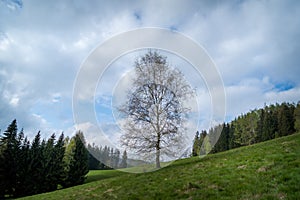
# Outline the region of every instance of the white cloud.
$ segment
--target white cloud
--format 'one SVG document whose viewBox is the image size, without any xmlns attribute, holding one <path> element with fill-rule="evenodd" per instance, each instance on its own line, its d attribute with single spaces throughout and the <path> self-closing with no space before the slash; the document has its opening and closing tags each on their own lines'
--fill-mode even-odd
<svg viewBox="0 0 300 200">
<path fill-rule="evenodd" d="M 298 103 L 296 102 L 300 101 L 300 88 L 299 86 L 288 90 L 283 91 L 279 91 L 279 92 L 275 90 L 265 93 L 265 98 L 266 102 L 270 103 L 283 102 L 291 102 Z"/>
<path fill-rule="evenodd" d="M 94 1 L 90 3 L 83 1 L 74 1 L 70 2 L 56 1 L 38 2 L 28 1 L 24 2 L 13 0 L 0 1 L 0 22 L 1 26 L 0 35 L 0 129 L 5 128 L 13 118 L 17 118 L 21 126 L 34 133 L 39 129 L 44 129 L 50 132 L 64 130 L 70 134 L 74 129 L 72 121 L 72 96 L 74 80 L 81 64 L 93 49 L 113 35 L 140 27 L 159 27 L 176 29 L 190 37 L 205 47 L 219 69 L 224 82 L 227 95 L 227 119 L 268 103 L 300 100 L 299 61 L 300 7 L 299 2 L 291 1 L 226 1 L 222 2 L 200 1 L 146 1 L 124 1 L 116 3 L 100 1 Z M 121 59 L 107 73 L 96 92 L 84 86 L 81 95 L 83 99 L 91 94 L 111 96 L 114 86 L 117 90 L 126 90 L 130 81 L 125 79 L 131 77 L 123 74 L 129 71 L 132 63 Z M 200 126 L 207 127 L 209 123 L 213 105 L 202 81 L 197 82 L 198 78 L 192 73 L 186 77 L 194 84 L 198 82 L 199 96 Z M 95 134 L 97 130 L 95 121 L 88 125 L 81 121 L 80 127 Z M 291 83 L 291 88 L 284 90 L 279 90 L 276 85 Z M 119 101 L 122 97 L 122 93 L 116 92 L 114 97 Z M 108 132 L 114 132 L 114 128 L 108 124 L 105 129 Z M 180 61 L 173 59 L 175 66 Z"/>
<path fill-rule="evenodd" d="M 15 107 L 18 106 L 19 102 L 19 98 L 18 97 L 14 97 L 10 100 L 10 104 Z"/>
<path fill-rule="evenodd" d="M 0 51 L 4 51 L 8 50 L 8 49 L 10 46 L 12 42 L 4 33 L 0 32 Z"/>
<path fill-rule="evenodd" d="M 271 82 L 270 77 L 264 77 L 261 79 L 245 79 L 240 82 L 234 85 L 228 86 L 226 87 L 227 99 L 227 104 L 228 116 L 235 117 L 241 114 L 257 108 L 262 108 L 266 104 L 272 104 L 284 102 L 293 102 L 295 103 L 300 100 L 299 86 L 286 90 L 280 91 L 276 88 L 276 84 Z"/>
<path fill-rule="evenodd" d="M 73 130 L 73 135 L 76 129 L 77 130 L 81 130 L 85 135 L 86 142 L 90 144 L 94 144 L 100 146 L 104 146 L 106 145 L 115 148 L 118 142 L 118 140 L 114 137 L 119 134 L 118 133 L 115 125 L 113 124 L 104 124 L 100 125 L 94 124 L 90 122 L 86 122 L 84 123 L 76 124 L 74 128 L 73 128 L 69 130 Z"/>
<path fill-rule="evenodd" d="M 32 114 L 33 117 L 37 119 L 43 124 L 47 124 L 47 121 L 40 115 L 36 114 Z"/>
<path fill-rule="evenodd" d="M 75 41 L 73 45 L 76 49 L 83 50 L 87 48 L 91 49 L 93 46 L 95 41 L 98 41 L 96 40 L 97 34 L 95 32 L 91 32 L 89 33 L 84 33 L 86 34 L 82 33 L 80 34 L 80 38 L 76 41 Z"/>
</svg>

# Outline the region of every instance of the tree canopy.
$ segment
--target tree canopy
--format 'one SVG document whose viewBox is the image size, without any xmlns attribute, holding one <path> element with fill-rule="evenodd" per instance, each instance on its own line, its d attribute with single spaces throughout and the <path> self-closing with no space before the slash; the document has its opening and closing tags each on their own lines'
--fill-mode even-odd
<svg viewBox="0 0 300 200">
<path fill-rule="evenodd" d="M 133 82 L 132 88 L 128 93 L 128 101 L 119 109 L 126 117 L 126 122 L 123 128 L 125 131 L 121 138 L 121 144 L 140 154 L 149 155 L 155 154 L 156 167 L 160 169 L 160 159 L 161 155 L 172 156 L 175 148 L 177 152 L 179 147 L 182 142 L 182 134 L 184 125 L 185 117 L 189 109 L 184 106 L 183 102 L 193 93 L 191 88 L 180 71 L 171 67 L 167 62 L 167 58 L 162 56 L 156 51 L 150 51 L 135 61 L 135 78 Z"/>
</svg>

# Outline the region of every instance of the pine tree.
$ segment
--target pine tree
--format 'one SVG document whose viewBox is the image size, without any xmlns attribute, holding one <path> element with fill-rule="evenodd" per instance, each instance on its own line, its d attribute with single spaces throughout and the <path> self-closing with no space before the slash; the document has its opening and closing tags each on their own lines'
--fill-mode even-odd
<svg viewBox="0 0 300 200">
<path fill-rule="evenodd" d="M 102 149 L 101 153 L 101 157 L 100 162 L 101 160 L 100 169 L 109 169 L 109 167 L 105 165 L 107 165 L 109 161 L 109 156 L 110 148 L 106 146 Z"/>
<path fill-rule="evenodd" d="M 54 148 L 55 138 L 55 134 L 52 134 L 50 138 L 47 141 L 45 145 L 45 148 L 43 148 L 42 155 L 43 165 L 41 170 L 44 178 L 42 182 L 42 192 L 48 192 L 56 189 L 57 184 L 54 179 L 54 173 L 55 159 Z M 54 187 L 53 185 L 54 183 Z"/>
<path fill-rule="evenodd" d="M 24 140 L 24 135 L 23 128 L 20 133 L 18 135 L 18 143 L 19 149 L 18 147 L 17 168 L 16 180 L 17 179 L 16 185 L 15 192 L 14 196 L 18 197 L 23 196 L 25 195 L 27 191 L 27 187 L 26 183 L 29 181 L 30 177 L 28 173 L 29 161 L 29 155 L 30 143 L 27 139 L 26 137 Z"/>
<path fill-rule="evenodd" d="M 257 134 L 256 129 L 257 131 L 257 125 L 259 120 L 259 116 L 257 112 L 257 110 L 254 110 L 250 112 L 244 117 L 246 118 L 245 123 L 246 123 L 245 128 L 246 126 L 245 130 L 247 137 L 246 135 L 246 140 L 248 144 L 249 145 L 254 144 L 256 142 Z"/>
<path fill-rule="evenodd" d="M 109 160 L 109 164 L 110 168 L 114 168 L 114 150 L 112 147 L 110 150 L 109 158 L 110 156 Z"/>
<path fill-rule="evenodd" d="M 68 137 L 65 140 L 65 148 L 66 148 L 63 160 L 64 166 L 63 181 L 61 185 L 64 187 L 69 187 L 71 185 L 70 180 L 69 174 L 71 163 L 74 157 L 74 153 L 75 151 L 76 145 L 74 137 L 73 136 L 70 140 Z"/>
<path fill-rule="evenodd" d="M 200 146 L 201 148 L 200 144 L 199 131 L 197 131 L 194 138 L 192 152 L 192 156 L 199 156 L 200 152 Z"/>
<path fill-rule="evenodd" d="M 297 104 L 297 105 L 294 111 L 294 115 L 295 123 L 294 125 L 295 131 L 299 132 L 300 130 L 300 100 Z"/>
<path fill-rule="evenodd" d="M 56 182 L 55 188 L 56 188 L 58 184 L 62 184 L 63 183 L 64 173 L 64 164 L 63 160 L 65 152 L 65 143 L 64 134 L 62 133 L 59 138 L 54 147 L 54 151 L 55 159 L 53 170 L 54 168 L 54 175 L 53 173 L 54 179 L 55 184 Z M 54 185 L 53 183 L 53 187 L 54 189 Z"/>
<path fill-rule="evenodd" d="M 232 122 L 232 124 L 234 128 L 233 131 L 234 129 L 234 138 L 233 136 L 234 140 L 233 142 L 235 145 L 235 147 L 239 147 L 242 146 L 241 134 L 242 132 L 241 124 L 240 122 L 241 118 L 240 116 Z"/>
<path fill-rule="evenodd" d="M 28 187 L 31 181 L 30 166 L 30 143 L 26 136 L 25 139 L 23 141 L 21 148 L 21 154 L 19 158 L 18 180 L 18 182 L 16 192 L 16 197 L 23 196 L 30 194 L 30 192 L 31 188 Z M 24 131 L 21 131 L 21 135 L 23 132 Z"/>
<path fill-rule="evenodd" d="M 262 142 L 263 140 L 263 133 L 264 123 L 265 117 L 265 113 L 264 109 L 261 109 L 258 111 L 259 115 L 259 119 L 257 123 L 257 128 L 256 133 L 257 131 L 256 140 L 255 138 L 256 142 Z"/>
<path fill-rule="evenodd" d="M 265 115 L 263 120 L 262 135 L 262 141 L 266 141 L 272 139 L 273 137 L 273 119 L 274 115 L 273 117 L 273 112 L 270 108 L 266 107 L 265 110 Z"/>
<path fill-rule="evenodd" d="M 5 158 L 3 154 L 4 148 L 4 144 L 3 146 L 1 139 L 0 142 L 1 140 L 0 147 L 0 199 L 3 199 L 5 194 L 6 194 L 6 185 L 4 179 L 5 181 L 5 165 L 4 167 L 5 162 Z"/>
<path fill-rule="evenodd" d="M 256 142 L 260 142 L 268 140 L 275 138 L 275 133 L 277 130 L 277 107 L 276 107 L 272 105 L 270 107 L 266 106 L 263 110 L 262 108 L 260 119 L 259 119 L 257 127 L 259 127 L 259 131 L 260 139 Z"/>
<path fill-rule="evenodd" d="M 127 168 L 127 158 L 128 160 L 127 155 L 126 149 L 123 153 L 122 158 L 121 165 L 120 163 L 120 168 Z"/>
<path fill-rule="evenodd" d="M 211 146 L 207 132 L 205 130 L 201 132 L 199 140 L 199 144 L 200 150 L 199 155 L 204 155 L 208 154 L 211 150 Z"/>
<path fill-rule="evenodd" d="M 98 150 L 98 147 L 93 145 L 92 147 L 89 143 L 87 146 L 87 148 L 89 156 L 89 170 L 95 170 L 99 169 L 100 165 L 100 161 L 97 159 L 100 159 L 100 154 Z"/>
<path fill-rule="evenodd" d="M 222 129 L 222 130 L 219 138 L 217 142 L 213 148 L 212 151 L 212 153 L 215 153 L 225 151 L 229 149 L 229 124 L 225 124 L 225 122 L 223 125 L 219 125 L 217 129 L 223 128 Z"/>
<path fill-rule="evenodd" d="M 294 127 L 294 106 L 286 103 L 282 103 L 279 109 L 278 118 L 278 135 L 279 137 L 288 135 L 295 132 Z"/>
<path fill-rule="evenodd" d="M 121 152 L 117 149 L 115 149 L 114 158 L 114 164 L 113 168 L 115 169 L 119 168 L 120 153 Z"/>
<path fill-rule="evenodd" d="M 98 161 L 100 160 L 98 160 L 94 157 L 92 153 L 89 152 L 89 159 L 88 157 L 89 163 L 89 170 L 95 170 L 99 169 L 100 162 Z"/>
<path fill-rule="evenodd" d="M 47 192 L 52 191 L 57 189 L 58 184 L 62 183 L 63 176 L 64 172 L 63 159 L 65 150 L 64 143 L 64 136 L 65 135 L 61 134 L 57 142 L 55 144 L 55 134 L 53 134 L 48 140 L 44 149 L 43 150 L 43 158 L 44 162 L 43 166 L 44 176 L 45 177 L 42 192 Z"/>
<path fill-rule="evenodd" d="M 11 124 L 9 125 L 7 129 L 3 134 L 3 136 L 0 141 L 1 151 L 1 161 L 0 163 L 3 167 L 1 171 L 0 178 L 1 176 L 0 183 L 0 196 L 7 195 L 12 196 L 16 193 L 15 192 L 17 181 L 18 159 L 18 158 L 20 151 L 20 141 L 18 141 L 17 136 L 17 121 L 13 120 Z"/>
<path fill-rule="evenodd" d="M 73 140 L 74 142 L 74 147 L 71 148 L 71 152 L 68 152 L 70 157 L 69 158 L 67 171 L 65 180 L 64 181 L 63 186 L 66 187 L 77 185 L 83 183 L 88 172 L 88 152 L 85 146 L 85 142 L 83 133 L 79 130 L 71 140 L 69 146 Z"/>
<path fill-rule="evenodd" d="M 32 143 L 31 148 L 29 153 L 30 155 L 29 173 L 31 176 L 30 183 L 28 183 L 28 187 L 30 190 L 30 194 L 36 194 L 41 192 L 41 184 L 43 184 L 43 178 L 41 175 L 43 172 L 41 170 L 43 166 L 42 148 L 40 130 L 35 137 Z"/>
</svg>

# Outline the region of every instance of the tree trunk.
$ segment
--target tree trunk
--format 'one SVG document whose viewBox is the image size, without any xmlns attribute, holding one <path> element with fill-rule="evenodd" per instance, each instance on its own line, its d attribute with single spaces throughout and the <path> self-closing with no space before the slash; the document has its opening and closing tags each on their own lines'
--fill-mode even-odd
<svg viewBox="0 0 300 200">
<path fill-rule="evenodd" d="M 156 168 L 161 168 L 160 163 L 160 150 L 158 147 L 156 150 Z"/>
<path fill-rule="evenodd" d="M 161 168 L 160 163 L 160 134 L 158 134 L 158 137 L 156 145 L 156 168 Z"/>
</svg>

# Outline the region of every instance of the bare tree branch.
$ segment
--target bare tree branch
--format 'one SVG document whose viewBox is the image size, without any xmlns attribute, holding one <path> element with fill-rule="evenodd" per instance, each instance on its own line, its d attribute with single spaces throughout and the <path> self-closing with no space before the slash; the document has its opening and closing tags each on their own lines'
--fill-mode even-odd
<svg viewBox="0 0 300 200">
<path fill-rule="evenodd" d="M 134 150 L 138 153 L 145 154 L 150 154 L 155 153 L 156 157 L 156 167 L 160 168 L 160 156 L 165 155 L 170 156 L 175 153 L 182 144 L 185 117 L 190 109 L 183 106 L 183 102 L 194 94 L 193 91 L 181 72 L 172 68 L 167 64 L 166 57 L 161 56 L 158 52 L 149 52 L 135 61 L 135 68 L 136 76 L 133 82 L 133 88 L 128 94 L 128 101 L 118 110 L 126 116 L 126 122 L 123 127 L 124 133 L 121 138 L 122 145 Z"/>
</svg>

